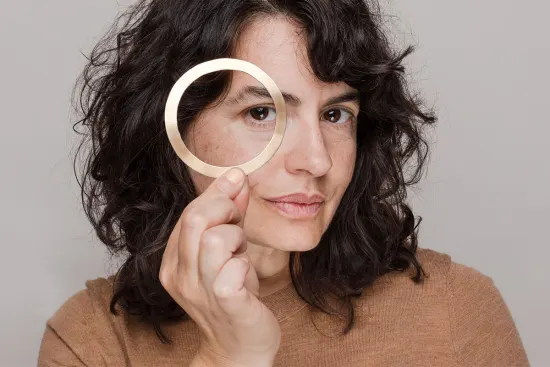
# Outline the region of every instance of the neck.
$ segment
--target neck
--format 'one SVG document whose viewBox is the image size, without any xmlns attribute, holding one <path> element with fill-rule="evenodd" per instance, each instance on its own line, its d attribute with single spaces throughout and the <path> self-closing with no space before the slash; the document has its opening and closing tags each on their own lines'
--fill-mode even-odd
<svg viewBox="0 0 550 367">
<path fill-rule="evenodd" d="M 291 283 L 290 273 L 288 268 L 289 256 L 289 252 L 279 250 L 268 247 L 258 245 L 248 242 L 247 247 L 247 252 L 258 277 L 260 287 L 259 290 L 259 297 L 267 296 L 285 287 Z"/>
</svg>

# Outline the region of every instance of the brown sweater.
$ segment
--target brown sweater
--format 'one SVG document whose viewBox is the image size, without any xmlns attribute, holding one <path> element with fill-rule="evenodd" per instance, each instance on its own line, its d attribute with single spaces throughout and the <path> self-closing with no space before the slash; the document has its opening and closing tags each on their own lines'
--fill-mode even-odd
<svg viewBox="0 0 550 367">
<path fill-rule="evenodd" d="M 423 284 L 416 285 L 409 277 L 410 273 L 395 272 L 381 277 L 356 301 L 356 324 L 349 334 L 343 336 L 338 334 L 344 324 L 322 313 L 312 312 L 298 296 L 291 285 L 262 299 L 280 321 L 282 332 L 281 346 L 275 362 L 275 367 L 372 366 L 493 366 L 498 367 L 529 366 L 526 354 L 510 313 L 499 292 L 490 278 L 469 267 L 452 262 L 449 256 L 431 250 L 419 249 L 418 257 L 429 276 Z M 140 323 L 124 314 L 118 317 L 111 314 L 108 309 L 112 288 L 112 279 L 99 278 L 85 283 L 87 287 L 73 296 L 48 320 L 39 355 L 39 366 L 188 366 L 198 345 L 199 338 L 198 329 L 192 321 L 182 321 L 165 329 L 173 344 L 161 344 L 151 327 Z"/>
</svg>

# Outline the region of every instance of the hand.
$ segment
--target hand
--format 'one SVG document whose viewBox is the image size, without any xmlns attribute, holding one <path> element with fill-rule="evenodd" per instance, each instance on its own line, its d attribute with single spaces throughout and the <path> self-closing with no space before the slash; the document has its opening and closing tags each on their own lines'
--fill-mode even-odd
<svg viewBox="0 0 550 367">
<path fill-rule="evenodd" d="M 258 366 L 271 365 L 280 345 L 280 327 L 273 313 L 258 299 L 259 283 L 257 275 L 246 252 L 246 240 L 242 227 L 249 198 L 248 179 L 242 170 L 234 168 L 217 179 L 198 197 L 185 208 L 170 236 L 163 257 L 159 274 L 160 282 L 171 296 L 197 324 L 201 331 L 200 359 L 226 361 L 221 365 Z"/>
</svg>

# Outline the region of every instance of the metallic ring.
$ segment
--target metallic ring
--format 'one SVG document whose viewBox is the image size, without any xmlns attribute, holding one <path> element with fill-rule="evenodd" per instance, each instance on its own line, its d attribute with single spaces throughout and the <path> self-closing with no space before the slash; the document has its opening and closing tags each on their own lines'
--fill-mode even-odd
<svg viewBox="0 0 550 367">
<path fill-rule="evenodd" d="M 173 86 L 166 103 L 165 110 L 165 124 L 168 137 L 171 144 L 177 155 L 192 169 L 206 176 L 217 178 L 232 167 L 239 167 L 247 175 L 261 167 L 270 160 L 281 145 L 286 127 L 286 105 L 281 92 L 273 80 L 261 69 L 252 63 L 237 59 L 224 58 L 207 61 L 195 66 L 185 73 Z M 264 85 L 274 101 L 276 112 L 276 123 L 273 136 L 268 144 L 261 153 L 249 161 L 241 165 L 228 167 L 211 165 L 197 158 L 186 146 L 178 130 L 177 113 L 179 103 L 186 89 L 198 78 L 206 74 L 221 70 L 235 70 L 247 73 Z"/>
</svg>

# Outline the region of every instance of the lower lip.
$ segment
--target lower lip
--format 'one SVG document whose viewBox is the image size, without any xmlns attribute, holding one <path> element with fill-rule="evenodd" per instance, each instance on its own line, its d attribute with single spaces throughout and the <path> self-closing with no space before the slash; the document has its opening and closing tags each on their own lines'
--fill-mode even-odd
<svg viewBox="0 0 550 367">
<path fill-rule="evenodd" d="M 317 215 L 323 203 L 303 204 L 283 202 L 269 201 L 268 199 L 267 202 L 280 211 L 279 212 L 288 217 L 295 219 L 311 218 Z"/>
</svg>

